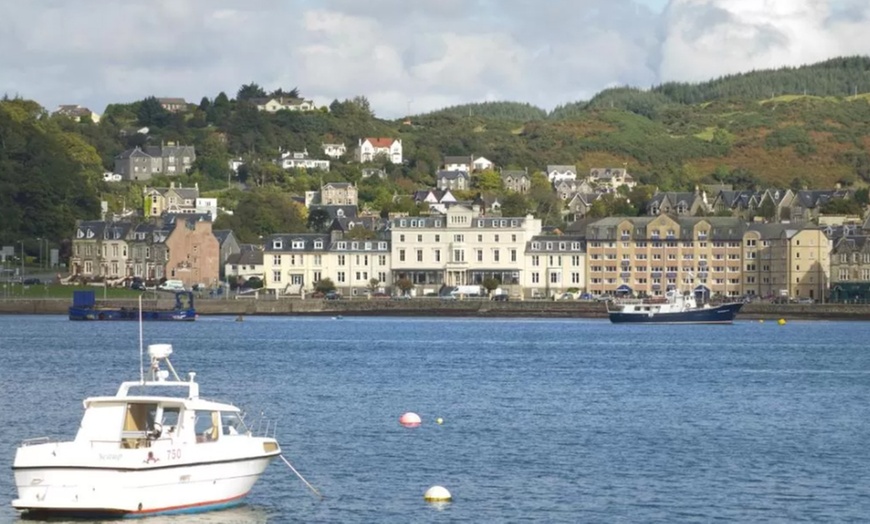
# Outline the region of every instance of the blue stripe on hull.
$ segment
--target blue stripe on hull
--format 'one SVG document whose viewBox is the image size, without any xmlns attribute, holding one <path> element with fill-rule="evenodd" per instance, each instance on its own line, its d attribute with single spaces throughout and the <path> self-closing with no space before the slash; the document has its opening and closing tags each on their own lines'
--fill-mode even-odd
<svg viewBox="0 0 870 524">
<path fill-rule="evenodd" d="M 98 309 L 86 308 L 71 306 L 68 311 L 70 320 L 132 320 L 137 321 L 139 318 L 139 311 L 132 309 L 128 310 L 112 309 Z M 184 309 L 182 310 L 148 311 L 146 310 L 142 312 L 142 319 L 146 321 L 156 320 L 161 321 L 196 320 L 196 313 L 194 309 Z"/>
<path fill-rule="evenodd" d="M 610 312 L 609 316 L 612 323 L 659 324 L 731 324 L 742 306 L 742 303 L 733 303 L 711 308 L 669 313 L 655 313 L 651 315 L 646 312 L 629 313 L 615 312 Z"/>
<path fill-rule="evenodd" d="M 198 505 L 147 512 L 133 512 L 113 511 L 96 509 L 90 510 L 85 509 L 69 510 L 27 510 L 22 513 L 29 519 L 35 518 L 52 519 L 57 519 L 61 518 L 82 520 L 125 519 L 140 519 L 158 516 L 189 515 L 230 509 L 243 505 L 245 495 L 228 501 L 223 501 Z"/>
</svg>

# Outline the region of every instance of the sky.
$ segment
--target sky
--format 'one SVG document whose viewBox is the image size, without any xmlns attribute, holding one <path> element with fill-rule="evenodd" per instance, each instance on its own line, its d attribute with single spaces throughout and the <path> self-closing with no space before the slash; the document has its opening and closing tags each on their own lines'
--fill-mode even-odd
<svg viewBox="0 0 870 524">
<path fill-rule="evenodd" d="M 150 96 L 181 97 L 195 103 L 224 91 L 232 98 L 241 85 L 254 82 L 268 89 L 297 87 L 303 95 L 321 105 L 359 95 L 367 96 L 378 117 L 397 118 L 464 103 L 503 100 L 527 102 L 545 109 L 589 98 L 606 87 L 626 85 L 646 88 L 667 81 L 701 81 L 741 71 L 811 63 L 842 55 L 870 54 L 870 0 L 367 0 L 28 0 L 0 0 L 3 28 L 0 32 L 0 93 L 34 99 L 51 111 L 61 104 L 81 104 L 100 114 L 108 103 L 127 103 Z"/>
</svg>

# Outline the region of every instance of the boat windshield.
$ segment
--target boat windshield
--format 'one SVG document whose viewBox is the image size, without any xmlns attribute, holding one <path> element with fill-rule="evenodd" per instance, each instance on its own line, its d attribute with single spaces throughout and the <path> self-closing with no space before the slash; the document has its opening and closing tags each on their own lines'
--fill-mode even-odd
<svg viewBox="0 0 870 524">
<path fill-rule="evenodd" d="M 221 414 L 222 434 L 227 435 L 236 435 L 245 434 L 247 430 L 238 412 L 232 412 L 222 411 Z"/>
</svg>

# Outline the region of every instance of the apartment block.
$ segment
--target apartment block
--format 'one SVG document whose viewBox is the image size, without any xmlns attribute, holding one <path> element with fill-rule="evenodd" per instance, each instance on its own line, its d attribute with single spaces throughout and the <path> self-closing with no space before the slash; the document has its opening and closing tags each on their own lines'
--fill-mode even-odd
<svg viewBox="0 0 870 524">
<path fill-rule="evenodd" d="M 667 214 L 654 217 L 610 217 L 588 224 L 586 233 L 587 285 L 588 291 L 594 294 L 617 294 L 617 290 L 626 293 L 656 297 L 661 296 L 670 289 L 710 296 L 739 296 L 741 292 L 742 241 L 747 225 L 739 219 L 728 217 L 674 217 Z"/>
<path fill-rule="evenodd" d="M 525 269 L 522 273 L 523 277 L 522 285 L 525 296 L 532 298 L 544 298 L 557 297 L 571 289 L 586 292 L 586 263 L 585 240 L 582 236 L 560 236 L 544 235 L 532 237 L 525 247 Z"/>
<path fill-rule="evenodd" d="M 810 225 L 782 223 L 749 224 L 743 239 L 743 294 L 771 297 L 823 299 L 826 295 L 831 273 L 830 256 L 832 245 L 822 228 Z"/>
</svg>

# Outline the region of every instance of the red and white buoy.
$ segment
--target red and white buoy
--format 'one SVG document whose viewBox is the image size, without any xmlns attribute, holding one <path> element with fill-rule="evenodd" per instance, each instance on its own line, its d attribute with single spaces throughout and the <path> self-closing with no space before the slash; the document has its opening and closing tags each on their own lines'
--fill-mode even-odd
<svg viewBox="0 0 870 524">
<path fill-rule="evenodd" d="M 421 420 L 420 416 L 415 413 L 411 412 L 407 412 L 400 417 L 399 421 L 402 426 L 409 427 L 416 427 L 421 424 Z"/>
</svg>

